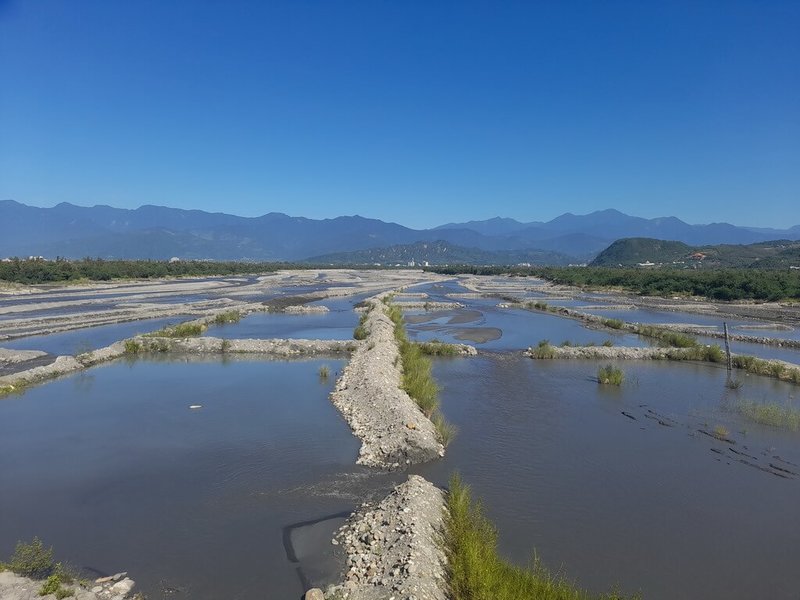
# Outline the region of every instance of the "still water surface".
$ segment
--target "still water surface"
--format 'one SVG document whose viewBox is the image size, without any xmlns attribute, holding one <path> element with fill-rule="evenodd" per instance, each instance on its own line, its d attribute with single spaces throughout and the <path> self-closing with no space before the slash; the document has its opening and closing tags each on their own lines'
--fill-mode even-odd
<svg viewBox="0 0 800 600">
<path fill-rule="evenodd" d="M 561 568 L 581 585 L 600 592 L 617 584 L 628 593 L 641 590 L 648 599 L 697 598 L 796 598 L 800 583 L 800 571 L 796 567 L 800 552 L 800 475 L 778 478 L 770 463 L 800 474 L 800 434 L 748 423 L 729 410 L 737 398 L 798 403 L 798 387 L 750 376 L 738 391 L 724 388 L 725 371 L 703 365 L 648 362 L 623 364 L 628 382 L 614 390 L 596 383 L 597 362 L 535 361 L 511 354 L 487 354 L 471 359 L 438 359 L 433 372 L 442 387 L 442 411 L 460 430 L 443 461 L 421 467 L 417 471 L 443 485 L 455 469 L 471 484 L 499 529 L 501 552 L 522 564 L 535 552 L 552 570 Z M 697 431 L 724 424 L 737 444 L 726 444 Z M 737 455 L 732 448 L 752 457 Z"/>
<path fill-rule="evenodd" d="M 234 360 L 226 363 L 215 361 L 117 362 L 30 389 L 24 395 L 0 400 L 0 555 L 9 556 L 17 540 L 40 536 L 75 564 L 107 573 L 127 569 L 150 598 L 296 598 L 304 591 L 295 563 L 288 561 L 283 541 L 285 526 L 351 510 L 363 494 L 365 472 L 354 466 L 359 444 L 327 398 L 334 380 L 320 381 L 317 372 L 323 362 L 334 371 L 343 368 L 341 360 L 271 361 Z M 311 568 L 331 561 L 329 526 L 326 544 L 297 549 L 297 554 L 315 562 L 306 569 L 324 580 L 333 574 Z M 203 405 L 191 411 L 189 404 Z"/>
</svg>

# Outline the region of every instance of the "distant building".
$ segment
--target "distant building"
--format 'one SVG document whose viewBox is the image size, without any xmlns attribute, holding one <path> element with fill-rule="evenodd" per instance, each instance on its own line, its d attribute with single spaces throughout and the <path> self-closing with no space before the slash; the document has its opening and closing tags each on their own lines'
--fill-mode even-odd
<svg viewBox="0 0 800 600">
<path fill-rule="evenodd" d="M 423 261 L 422 266 L 427 267 L 429 267 L 430 266 L 428 261 Z"/>
<path fill-rule="evenodd" d="M 413 259 L 409 261 L 408 260 L 407 266 L 412 267 L 416 266 L 415 265 L 415 260 Z"/>
<path fill-rule="evenodd" d="M 181 261 L 182 260 L 178 257 L 172 257 L 169 259 L 169 263 L 176 263 Z"/>
<path fill-rule="evenodd" d="M 655 263 L 651 262 L 649 260 L 642 263 L 637 263 L 637 266 L 642 267 L 654 267 L 655 265 Z"/>
</svg>

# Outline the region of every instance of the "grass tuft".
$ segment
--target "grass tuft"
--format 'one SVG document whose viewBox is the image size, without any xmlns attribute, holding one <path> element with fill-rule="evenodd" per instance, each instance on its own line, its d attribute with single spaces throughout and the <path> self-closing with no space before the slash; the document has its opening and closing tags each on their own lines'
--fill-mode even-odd
<svg viewBox="0 0 800 600">
<path fill-rule="evenodd" d="M 553 359 L 556 355 L 556 351 L 549 341 L 545 339 L 540 341 L 537 346 L 531 350 L 531 354 L 533 358 L 540 359 Z"/>
<path fill-rule="evenodd" d="M 499 555 L 497 549 L 497 529 L 484 515 L 481 503 L 473 501 L 469 486 L 463 483 L 458 474 L 454 474 L 450 480 L 443 543 L 448 561 L 448 573 L 450 585 L 450 599 L 455 600 L 589 600 L 594 597 L 579 589 L 571 582 L 559 575 L 552 574 L 536 559 L 529 568 L 521 568 L 504 561 Z M 621 599 L 620 595 L 613 593 L 595 597 L 606 600 Z"/>
<path fill-rule="evenodd" d="M 716 425 L 712 431 L 712 435 L 716 438 L 722 440 L 728 440 L 730 435 L 730 431 L 723 425 Z"/>
<path fill-rule="evenodd" d="M 439 341 L 440 340 L 432 340 L 428 342 L 417 342 L 416 344 L 423 354 L 431 356 L 456 356 L 461 354 L 460 346 Z"/>
<path fill-rule="evenodd" d="M 363 340 L 367 338 L 368 332 L 366 328 L 366 322 L 368 318 L 368 312 L 364 312 L 361 316 L 358 324 L 354 331 L 353 335 L 354 339 L 359 340 Z"/>
<path fill-rule="evenodd" d="M 739 401 L 732 406 L 734 411 L 753 422 L 773 427 L 786 429 L 794 431 L 800 430 L 800 408 L 792 406 L 783 405 L 773 402 L 765 403 L 761 403 L 753 401 Z"/>
<path fill-rule="evenodd" d="M 609 364 L 600 368 L 598 371 L 597 379 L 599 384 L 620 386 L 624 380 L 624 376 L 623 371 L 619 368 Z"/>
<path fill-rule="evenodd" d="M 448 422 L 438 410 L 432 415 L 431 420 L 434 426 L 440 443 L 445 447 L 449 446 L 457 434 L 458 428 L 454 425 Z"/>
<path fill-rule="evenodd" d="M 142 351 L 142 345 L 135 340 L 131 339 L 127 339 L 124 343 L 124 350 L 125 354 L 133 355 L 138 354 Z"/>
<path fill-rule="evenodd" d="M 222 325 L 236 323 L 240 321 L 241 317 L 240 311 L 234 310 L 219 313 L 214 317 L 213 322 L 216 325 Z"/>
<path fill-rule="evenodd" d="M 623 329 L 625 323 L 620 319 L 614 319 L 606 318 L 601 321 L 602 324 L 607 327 L 613 329 Z"/>
<path fill-rule="evenodd" d="M 318 374 L 320 379 L 327 380 L 330 374 L 330 370 L 328 366 L 327 365 L 323 365 L 318 369 Z"/>
</svg>

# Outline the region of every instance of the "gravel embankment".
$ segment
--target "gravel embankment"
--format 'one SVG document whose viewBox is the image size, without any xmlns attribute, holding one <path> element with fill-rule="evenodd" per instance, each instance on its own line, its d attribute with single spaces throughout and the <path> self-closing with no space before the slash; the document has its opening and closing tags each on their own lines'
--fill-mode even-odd
<svg viewBox="0 0 800 600">
<path fill-rule="evenodd" d="M 72 591 L 74 595 L 68 598 L 76 600 L 123 600 L 131 597 L 131 592 L 135 585 L 134 581 L 127 577 L 127 573 L 120 573 L 112 576 L 100 578 L 87 589 L 75 584 L 62 584 L 62 587 Z M 39 595 L 43 582 L 20 576 L 8 571 L 0 572 L 0 600 L 55 600 L 56 596 L 52 594 L 43 596 Z"/>
<path fill-rule="evenodd" d="M 50 364 L 0 376 L 0 394 L 7 394 L 29 385 L 35 384 L 121 357 L 127 354 L 126 343 L 132 342 L 138 345 L 141 352 L 196 354 L 261 354 L 284 358 L 291 358 L 320 355 L 325 356 L 345 354 L 355 351 L 361 345 L 355 340 L 252 339 L 231 340 L 209 337 L 183 338 L 170 338 L 139 336 L 128 340 L 123 340 L 102 348 L 73 357 L 69 356 L 59 356 Z"/>
<path fill-rule="evenodd" d="M 347 421 L 353 432 L 363 442 L 357 463 L 391 470 L 436 459 L 444 455 L 444 448 L 438 440 L 433 424 L 420 410 L 407 393 L 400 388 L 401 380 L 399 352 L 394 335 L 394 325 L 385 312 L 385 304 L 373 298 L 369 302 L 372 307 L 365 324 L 368 334 L 366 341 L 358 347 L 337 383 L 331 399 Z"/>
<path fill-rule="evenodd" d="M 446 559 L 440 543 L 446 509 L 444 495 L 441 490 L 420 476 L 411 475 L 406 482 L 400 484 L 383 500 L 376 505 L 364 505 L 354 513 L 336 535 L 332 543 L 342 546 L 346 554 L 346 565 L 342 583 L 326 590 L 325 599 L 344 598 L 350 600 L 385 600 L 389 599 L 446 600 Z"/>
</svg>

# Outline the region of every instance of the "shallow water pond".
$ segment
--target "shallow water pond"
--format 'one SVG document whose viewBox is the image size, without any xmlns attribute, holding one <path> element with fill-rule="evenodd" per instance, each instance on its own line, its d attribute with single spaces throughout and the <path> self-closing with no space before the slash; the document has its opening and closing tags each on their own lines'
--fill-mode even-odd
<svg viewBox="0 0 800 600">
<path fill-rule="evenodd" d="M 354 464 L 359 444 L 327 397 L 334 380 L 319 380 L 318 369 L 324 363 L 333 371 L 343 368 L 342 360 L 265 361 L 261 360 L 116 362 L 45 384 L 0 401 L 0 555 L 9 556 L 17 540 L 39 536 L 55 547 L 58 556 L 101 572 L 129 571 L 150 598 L 218 599 L 223 598 L 299 597 L 305 589 L 297 569 L 305 565 L 289 561 L 284 539 L 287 526 L 353 510 L 370 478 Z M 332 576 L 332 545 L 303 547 L 303 528 L 295 529 L 296 556 L 311 561 L 306 570 L 317 584 Z"/>
<path fill-rule="evenodd" d="M 148 333 L 193 318 L 190 316 L 176 316 L 164 318 L 140 320 L 92 327 L 45 335 L 33 336 L 4 341 L 0 341 L 1 347 L 19 350 L 40 350 L 55 355 L 72 355 L 104 347 L 118 341 L 140 334 Z"/>
<path fill-rule="evenodd" d="M 800 432 L 778 430 L 748 422 L 731 409 L 739 399 L 799 403 L 799 387 L 751 376 L 738 391 L 725 388 L 725 371 L 704 365 L 648 362 L 622 364 L 627 381 L 619 388 L 598 385 L 595 379 L 599 363 L 592 361 L 534 361 L 515 354 L 488 354 L 470 359 L 437 359 L 433 372 L 442 387 L 442 410 L 460 430 L 443 461 L 417 469 L 420 473 L 443 485 L 455 469 L 471 484 L 499 529 L 501 552 L 523 565 L 536 550 L 547 566 L 577 579 L 579 584 L 599 592 L 618 584 L 628 593 L 641 590 L 645 598 L 796 598 L 800 575 L 796 567 L 800 549 Z M 699 431 L 711 431 L 718 426 L 726 427 L 733 443 L 720 441 Z"/>
<path fill-rule="evenodd" d="M 203 335 L 230 339 L 270 339 L 274 338 L 293 339 L 310 339 L 343 340 L 352 339 L 353 332 L 358 323 L 359 314 L 351 310 L 331 310 L 325 313 L 292 314 L 278 313 L 253 313 L 241 319 L 238 323 L 209 327 Z"/>
</svg>

